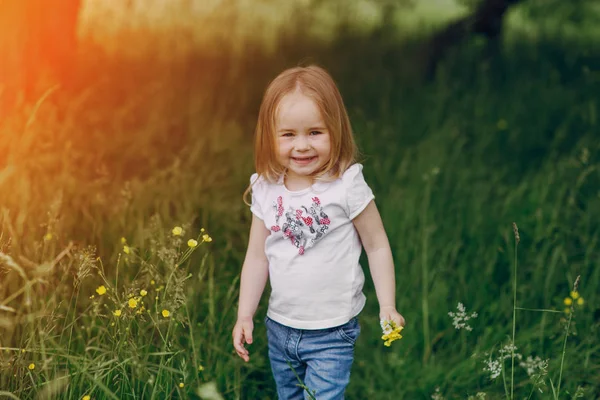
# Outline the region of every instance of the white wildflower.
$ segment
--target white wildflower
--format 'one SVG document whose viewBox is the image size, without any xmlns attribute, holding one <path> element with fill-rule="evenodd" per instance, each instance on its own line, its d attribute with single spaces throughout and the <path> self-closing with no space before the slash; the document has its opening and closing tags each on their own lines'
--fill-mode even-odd
<svg viewBox="0 0 600 400">
<path fill-rule="evenodd" d="M 380 324 L 383 334 L 386 335 L 390 334 L 393 330 L 393 328 L 389 320 L 386 320 L 382 319 L 381 321 L 380 319 Z"/>
<path fill-rule="evenodd" d="M 522 355 L 518 353 L 517 352 L 517 347 L 513 344 L 506 344 L 506 345 L 502 347 L 499 351 L 501 359 L 505 360 L 506 359 L 511 359 L 511 355 L 514 351 L 514 356 L 515 358 L 520 360 L 522 359 Z"/>
<path fill-rule="evenodd" d="M 469 313 L 466 312 L 466 308 L 463 304 L 459 302 L 457 306 L 457 312 L 449 312 L 448 314 L 453 320 L 453 325 L 457 330 L 464 329 L 468 331 L 472 331 L 471 326 L 467 323 L 470 319 L 475 318 L 479 315 L 475 312 Z"/>
<path fill-rule="evenodd" d="M 444 400 L 444 398 L 442 394 L 440 392 L 440 388 L 438 387 L 437 386 L 435 392 L 431 395 L 431 399 L 434 400 Z"/>
<path fill-rule="evenodd" d="M 469 395 L 468 399 L 466 400 L 485 400 L 486 398 L 486 393 L 484 392 L 478 392 L 474 395 Z"/>
<path fill-rule="evenodd" d="M 544 360 L 537 356 L 534 359 L 532 356 L 528 356 L 525 360 L 520 362 L 520 366 L 526 369 L 528 376 L 532 377 L 531 376 L 537 373 L 543 373 L 544 376 L 546 371 L 547 371 L 549 359 Z"/>
<path fill-rule="evenodd" d="M 490 358 L 488 360 L 484 361 L 486 365 L 483 369 L 483 371 L 491 373 L 490 374 L 490 379 L 493 380 L 495 379 L 501 374 L 502 370 L 502 364 L 500 360 L 494 360 Z"/>
<path fill-rule="evenodd" d="M 520 362 L 520 366 L 526 369 L 526 371 L 534 387 L 537 388 L 540 393 L 544 393 L 543 392 L 542 388 L 546 386 L 545 377 L 548 372 L 548 365 L 549 361 L 548 359 L 544 360 L 537 356 L 534 358 L 529 355 L 525 361 Z"/>
</svg>

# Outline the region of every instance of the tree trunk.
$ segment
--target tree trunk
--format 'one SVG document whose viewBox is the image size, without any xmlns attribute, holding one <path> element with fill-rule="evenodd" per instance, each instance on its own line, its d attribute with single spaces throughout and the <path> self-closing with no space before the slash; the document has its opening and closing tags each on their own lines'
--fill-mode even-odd
<svg viewBox="0 0 600 400">
<path fill-rule="evenodd" d="M 491 42 L 497 42 L 502 32 L 502 26 L 504 17 L 509 7 L 523 1 L 524 0 L 484 0 L 475 10 L 472 14 L 462 18 L 450 24 L 435 34 L 428 43 L 427 56 L 427 74 L 428 78 L 432 78 L 435 74 L 438 65 L 447 50 L 463 41 L 472 34 L 480 34 L 485 35 Z"/>
<path fill-rule="evenodd" d="M 0 115 L 22 102 L 34 100 L 50 87 L 58 83 L 62 85 L 68 84 L 68 75 L 75 61 L 77 38 L 77 21 L 82 0 L 62 0 L 58 1 L 36 0 L 0 0 Z"/>
</svg>

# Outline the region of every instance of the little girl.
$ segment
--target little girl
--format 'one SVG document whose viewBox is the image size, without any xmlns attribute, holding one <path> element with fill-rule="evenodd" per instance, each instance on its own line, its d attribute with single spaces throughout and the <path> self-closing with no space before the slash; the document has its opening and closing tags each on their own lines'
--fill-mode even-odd
<svg viewBox="0 0 600 400">
<path fill-rule="evenodd" d="M 396 311 L 394 265 L 388 240 L 370 188 L 363 178 L 362 165 L 355 163 L 356 148 L 349 119 L 339 91 L 330 75 L 322 68 L 311 66 L 288 69 L 275 78 L 267 88 L 260 108 L 255 141 L 255 172 L 243 198 L 252 190 L 250 209 L 253 214 L 246 257 L 242 266 L 238 316 L 233 332 L 233 343 L 237 354 L 247 362 L 250 354 L 244 345 L 253 343 L 253 317 L 269 276 L 271 291 L 266 320 L 269 358 L 279 398 L 283 400 L 304 399 L 300 379 L 315 399 L 343 399 L 354 356 L 354 344 L 360 332 L 357 316 L 364 307 L 366 299 L 363 293 L 364 275 L 358 260 L 363 246 L 366 252 L 380 307 L 380 317 L 404 326 L 404 318 Z"/>
</svg>

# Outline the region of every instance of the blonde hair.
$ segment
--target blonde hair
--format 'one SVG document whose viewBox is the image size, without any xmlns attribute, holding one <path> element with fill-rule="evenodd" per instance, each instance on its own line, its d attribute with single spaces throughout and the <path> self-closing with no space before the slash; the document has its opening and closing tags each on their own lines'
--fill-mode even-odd
<svg viewBox="0 0 600 400">
<path fill-rule="evenodd" d="M 322 117 L 329 132 L 331 148 L 329 161 L 313 175 L 313 180 L 334 180 L 339 178 L 347 168 L 356 162 L 358 151 L 355 142 L 349 118 L 340 93 L 333 79 L 325 69 L 314 65 L 304 67 L 297 67 L 288 69 L 279 74 L 268 86 L 262 100 L 255 132 L 255 170 L 259 177 L 263 177 L 268 181 L 274 184 L 285 171 L 284 167 L 277 162 L 275 133 L 276 129 L 276 120 L 279 103 L 284 96 L 297 90 L 309 97 L 315 102 L 321 113 Z M 246 204 L 250 205 L 246 199 L 252 187 L 252 182 L 244 192 L 243 199 Z"/>
</svg>

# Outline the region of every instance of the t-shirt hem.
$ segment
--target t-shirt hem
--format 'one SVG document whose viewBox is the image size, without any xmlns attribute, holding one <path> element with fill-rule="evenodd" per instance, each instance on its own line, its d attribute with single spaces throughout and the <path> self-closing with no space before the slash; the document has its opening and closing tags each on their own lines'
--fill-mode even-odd
<svg viewBox="0 0 600 400">
<path fill-rule="evenodd" d="M 375 197 L 374 195 L 369 195 L 371 196 L 367 197 L 363 204 L 349 216 L 349 219 L 352 220 L 360 214 L 368 205 Z"/>
<path fill-rule="evenodd" d="M 364 307 L 366 300 L 363 296 L 363 301 L 350 313 L 346 315 L 326 320 L 312 321 L 304 321 L 287 318 L 270 310 L 267 311 L 267 316 L 274 321 L 291 328 L 298 329 L 310 330 L 325 329 L 339 326 L 345 324 L 360 313 Z"/>
</svg>

